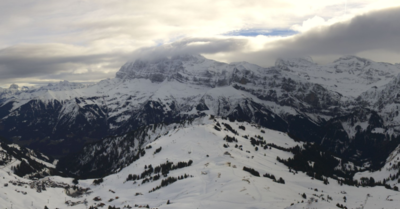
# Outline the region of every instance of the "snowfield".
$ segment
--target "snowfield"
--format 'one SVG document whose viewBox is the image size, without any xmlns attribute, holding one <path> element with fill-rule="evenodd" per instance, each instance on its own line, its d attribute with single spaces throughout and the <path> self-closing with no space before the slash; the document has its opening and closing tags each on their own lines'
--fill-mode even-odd
<svg viewBox="0 0 400 209">
<path fill-rule="evenodd" d="M 315 208 L 321 209 L 336 208 L 338 203 L 349 208 L 362 208 L 366 209 L 387 208 L 397 208 L 400 200 L 400 193 L 380 186 L 374 187 L 356 187 L 344 185 L 340 186 L 336 180 L 328 178 L 330 184 L 326 185 L 321 181 L 312 179 L 304 173 L 291 171 L 283 164 L 277 161 L 277 157 L 284 159 L 292 157 L 292 153 L 271 147 L 253 146 L 250 141 L 250 137 L 258 138 L 282 148 L 302 147 L 303 142 L 296 142 L 284 133 L 263 128 L 253 124 L 238 122 L 233 122 L 219 118 L 204 117 L 195 120 L 192 125 L 172 130 L 156 139 L 146 142 L 145 154 L 139 159 L 115 174 L 103 178 L 103 182 L 98 185 L 93 184 L 94 179 L 79 180 L 78 187 L 91 189 L 78 197 L 72 197 L 66 193 L 72 194 L 75 190 L 56 187 L 47 187 L 39 193 L 36 188 L 31 190 L 31 182 L 56 182 L 60 185 L 68 184 L 72 187 L 72 178 L 65 178 L 57 176 L 52 176 L 34 181 L 20 178 L 4 167 L 0 168 L 0 202 L 1 208 L 50 208 L 80 208 L 85 209 L 91 207 L 106 208 L 113 206 L 120 208 L 140 207 L 161 208 L 278 208 L 296 209 Z M 130 174 L 140 174 L 150 167 L 155 168 L 159 165 L 171 161 L 175 166 L 180 162 L 188 162 L 192 161 L 192 165 L 168 171 L 168 177 L 176 177 L 187 176 L 149 193 L 160 184 L 166 177 L 161 174 L 159 179 L 153 181 L 154 172 L 147 176 L 153 178 L 148 182 L 143 183 L 143 178 L 139 180 L 126 180 Z M 284 185 L 268 178 L 262 176 L 267 173 L 284 180 Z M 259 172 L 260 177 L 243 170 L 244 166 Z M 234 137 L 237 141 L 229 142 L 223 139 L 227 136 Z M 238 136 L 234 133 L 224 124 L 228 124 L 232 129 L 238 131 Z M 357 173 L 358 178 L 369 173 Z M 66 206 L 73 203 L 82 203 L 72 206 Z M 159 153 L 154 152 L 161 147 Z M 397 181 L 391 183 L 397 186 Z M 18 181 L 22 183 L 12 183 Z"/>
</svg>

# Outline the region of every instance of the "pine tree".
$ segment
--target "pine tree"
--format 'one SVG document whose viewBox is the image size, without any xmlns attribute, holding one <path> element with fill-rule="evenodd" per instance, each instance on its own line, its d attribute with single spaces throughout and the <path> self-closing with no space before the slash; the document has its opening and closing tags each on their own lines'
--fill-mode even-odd
<svg viewBox="0 0 400 209">
<path fill-rule="evenodd" d="M 76 178 L 74 178 L 72 182 L 72 183 L 76 185 L 77 183 L 78 185 L 78 179 Z"/>
</svg>

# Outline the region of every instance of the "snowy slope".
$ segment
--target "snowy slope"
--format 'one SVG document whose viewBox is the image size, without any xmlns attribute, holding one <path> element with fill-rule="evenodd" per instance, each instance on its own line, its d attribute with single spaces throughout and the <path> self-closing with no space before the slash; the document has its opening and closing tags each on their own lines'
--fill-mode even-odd
<svg viewBox="0 0 400 209">
<path fill-rule="evenodd" d="M 220 118 L 212 119 L 207 117 L 197 119 L 190 125 L 182 126 L 172 130 L 156 139 L 152 138 L 146 141 L 143 146 L 148 148 L 143 156 L 117 173 L 103 178 L 103 182 L 98 185 L 93 185 L 93 179 L 79 180 L 78 187 L 91 189 L 80 197 L 73 197 L 66 195 L 64 187 L 68 184 L 72 187 L 72 179 L 53 176 L 34 182 L 56 182 L 60 186 L 53 188 L 47 187 L 45 191 L 38 193 L 36 188 L 14 185 L 10 181 L 31 182 L 0 170 L 1 191 L 0 202 L 2 206 L 17 208 L 42 208 L 46 205 L 50 208 L 66 208 L 65 201 L 88 203 L 67 207 L 71 208 L 85 208 L 103 203 L 105 208 L 109 206 L 114 206 L 122 208 L 146 206 L 153 208 L 325 208 L 335 208 L 337 203 L 342 204 L 350 208 L 359 208 L 362 204 L 366 208 L 397 208 L 400 197 L 397 192 L 380 187 L 357 187 L 344 185 L 340 186 L 337 181 L 329 178 L 329 184 L 325 185 L 322 181 L 313 180 L 303 172 L 290 172 L 286 166 L 277 161 L 277 157 L 284 159 L 294 157 L 292 153 L 271 147 L 265 149 L 260 145 L 257 152 L 249 139 L 242 137 L 247 135 L 251 137 L 260 136 L 267 143 L 271 143 L 283 148 L 302 147 L 303 143 L 294 141 L 284 133 L 267 129 L 245 122 L 232 122 Z M 179 162 L 188 162 L 193 161 L 190 166 L 172 170 L 166 175 L 170 177 L 178 177 L 186 174 L 190 177 L 179 180 L 157 190 L 149 192 L 161 184 L 166 177 L 160 175 L 160 179 L 143 183 L 144 178 L 135 181 L 127 179 L 130 174 L 140 174 L 152 165 L 152 169 L 168 161 L 175 165 Z M 281 184 L 263 176 L 266 173 L 274 175 L 277 179 L 281 177 L 286 183 Z M 261 176 L 257 177 L 243 170 L 244 166 L 255 169 Z M 229 142 L 223 139 L 227 136 L 235 137 L 238 142 Z M 238 135 L 228 129 L 224 124 L 228 124 Z M 221 127 L 220 132 L 214 127 Z M 153 171 L 150 176 L 157 176 Z M 235 148 L 236 144 L 243 149 Z M 27 195 L 17 191 L 25 191 Z M 158 153 L 153 153 L 161 147 Z M 3 183 L 9 183 L 6 188 Z M 95 201 L 96 196 L 101 200 Z M 230 146 L 225 149 L 224 144 Z M 306 197 L 302 197 L 303 192 Z"/>
<path fill-rule="evenodd" d="M 398 178 L 400 174 L 400 145 L 396 147 L 396 148 L 389 156 L 386 160 L 385 164 L 382 168 L 376 171 L 372 171 L 370 170 L 357 173 L 356 173 L 354 178 L 359 179 L 363 178 L 364 177 L 370 178 L 372 177 L 376 182 L 379 181 L 383 182 L 384 181 L 393 186 L 397 185 L 398 181 Z"/>
<path fill-rule="evenodd" d="M 57 161 L 43 154 L 27 148 L 18 146 L 17 144 L 11 144 L 1 139 L 0 140 L 0 167 L 2 171 L 9 173 L 13 173 L 21 177 L 35 179 L 45 176 L 53 174 L 58 174 L 55 168 L 56 168 Z"/>
<path fill-rule="evenodd" d="M 67 197 L 64 192 L 64 189 L 60 188 L 46 188 L 46 190 L 39 193 L 35 189 L 31 189 L 30 185 L 31 181 L 29 180 L 23 179 L 8 173 L 4 170 L 0 170 L 0 187 L 1 191 L 0 200 L 0 205 L 4 208 L 13 208 L 17 209 L 30 208 L 42 208 L 46 205 L 51 208 L 57 208 L 55 207 L 65 206 L 64 202 L 66 197 Z M 14 185 L 10 182 L 20 182 Z M 62 179 L 62 181 L 66 181 L 66 179 Z"/>
</svg>

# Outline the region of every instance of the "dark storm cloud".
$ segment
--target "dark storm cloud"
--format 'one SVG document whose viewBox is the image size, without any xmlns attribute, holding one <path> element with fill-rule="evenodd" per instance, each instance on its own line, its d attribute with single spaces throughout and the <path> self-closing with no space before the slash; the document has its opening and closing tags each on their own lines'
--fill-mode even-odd
<svg viewBox="0 0 400 209">
<path fill-rule="evenodd" d="M 20 45 L 6 48 L 0 51 L 0 81 L 12 80 L 19 78 L 32 78 L 61 79 L 74 78 L 74 80 L 95 79 L 100 79 L 107 75 L 104 71 L 104 69 L 118 69 L 127 59 L 127 55 L 120 53 L 102 53 L 104 54 L 87 53 L 81 48 L 69 45 L 61 44 L 31 44 L 27 45 Z M 98 64 L 102 64 L 102 70 L 98 71 L 91 69 L 90 65 L 96 65 Z M 81 70 L 84 69 L 92 74 L 92 76 L 82 74 L 74 73 L 77 70 Z"/>
<path fill-rule="evenodd" d="M 247 54 L 241 53 L 235 55 L 235 59 L 241 57 L 251 62 L 252 61 L 261 64 L 271 64 L 272 58 L 310 55 L 311 56 L 320 58 L 346 55 L 369 54 L 369 58 L 377 61 L 383 58 L 378 55 L 373 53 L 378 51 L 388 55 L 391 54 L 400 54 L 400 7 L 368 13 L 354 18 L 348 22 L 340 23 L 327 27 L 317 28 L 302 34 L 297 35 L 292 38 L 278 41 L 265 46 L 265 49 L 257 52 Z M 400 59 L 395 59 L 393 55 L 391 58 L 385 61 L 394 62 L 400 62 Z"/>
<path fill-rule="evenodd" d="M 356 17 L 349 22 L 336 24 L 321 30 L 316 29 L 298 37 L 294 40 L 295 44 L 292 45 L 296 51 L 307 52 L 314 54 L 325 53 L 356 53 L 362 51 L 374 49 L 382 49 L 400 52 L 400 8 L 395 8 L 371 13 Z M 283 42 L 280 47 L 290 46 L 287 43 Z"/>
</svg>

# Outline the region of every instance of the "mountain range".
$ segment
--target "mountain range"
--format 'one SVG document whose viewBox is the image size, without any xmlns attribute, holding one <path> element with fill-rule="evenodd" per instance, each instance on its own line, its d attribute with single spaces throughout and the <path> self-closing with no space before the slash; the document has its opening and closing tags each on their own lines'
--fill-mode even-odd
<svg viewBox="0 0 400 209">
<path fill-rule="evenodd" d="M 137 198 L 145 205 L 149 203 L 153 207 L 177 208 L 163 203 L 175 196 L 180 208 L 194 201 L 200 201 L 196 207 L 236 207 L 227 198 L 238 194 L 222 193 L 228 190 L 239 190 L 243 182 L 252 186 L 244 197 L 240 196 L 245 203 L 242 208 L 263 208 L 266 203 L 275 208 L 303 208 L 308 204 L 318 208 L 329 208 L 337 205 L 339 196 L 351 190 L 353 200 L 346 203 L 350 207 L 358 207 L 362 201 L 365 207 L 368 198 L 373 198 L 374 202 L 392 207 L 386 198 L 366 195 L 367 187 L 372 187 L 383 195 L 395 196 L 400 172 L 398 157 L 400 146 L 400 118 L 398 110 L 400 103 L 400 65 L 376 62 L 354 56 L 346 56 L 324 65 L 317 65 L 310 57 L 278 59 L 274 66 L 265 68 L 245 62 L 227 64 L 208 59 L 200 55 L 179 55 L 152 59 L 140 59 L 124 64 L 114 78 L 87 85 L 65 81 L 40 87 L 20 87 L 14 83 L 7 89 L 0 89 L 0 136 L 3 136 L 4 152 L 3 165 L 20 177 L 30 178 L 34 182 L 57 175 L 58 181 L 65 181 L 72 177 L 78 179 L 105 178 L 105 185 L 114 191 L 120 188 L 131 191 L 125 184 L 133 179 L 133 172 L 145 172 L 139 179 L 145 185 L 145 179 L 150 182 L 144 189 L 135 185 L 133 190 L 150 193 Z M 176 165 L 177 179 L 151 171 L 148 165 L 165 165 L 171 171 L 179 159 L 186 160 Z M 82 180 L 81 186 L 92 190 L 97 195 L 104 194 L 93 180 Z M 167 187 L 169 195 L 155 191 L 178 180 L 188 181 L 193 178 L 191 189 L 178 182 Z M 23 150 L 35 150 L 36 155 L 27 155 L 25 151 L 17 155 L 12 150 L 13 146 Z M 269 181 L 273 182 L 274 186 L 260 186 L 266 182 L 257 178 L 258 171 Z M 274 200 L 263 195 L 272 188 L 277 192 Z M 313 189 L 327 191 L 329 182 L 333 189 L 326 197 Z M 219 187 L 212 183 L 220 181 L 220 176 L 229 173 Z M 128 202 L 128 196 L 121 195 L 120 206 Z M 11 168 L 11 162 L 28 165 Z M 296 188 L 294 193 L 286 194 L 288 187 Z M 156 189 L 161 177 L 165 178 L 160 188 Z M 201 194 L 201 199 L 192 198 L 193 194 Z M 230 170 L 233 163 L 240 171 Z M 91 199 L 86 205 L 95 206 Z M 236 179 L 248 173 L 252 175 Z M 31 162 L 42 162 L 38 166 Z M 219 196 L 210 199 L 211 194 Z M 188 166 L 190 159 L 194 165 Z M 311 198 L 303 198 L 302 193 Z M 282 200 L 282 204 L 272 202 Z M 285 185 L 278 176 L 283 178 Z M 216 203 L 223 200 L 223 204 Z"/>
</svg>

